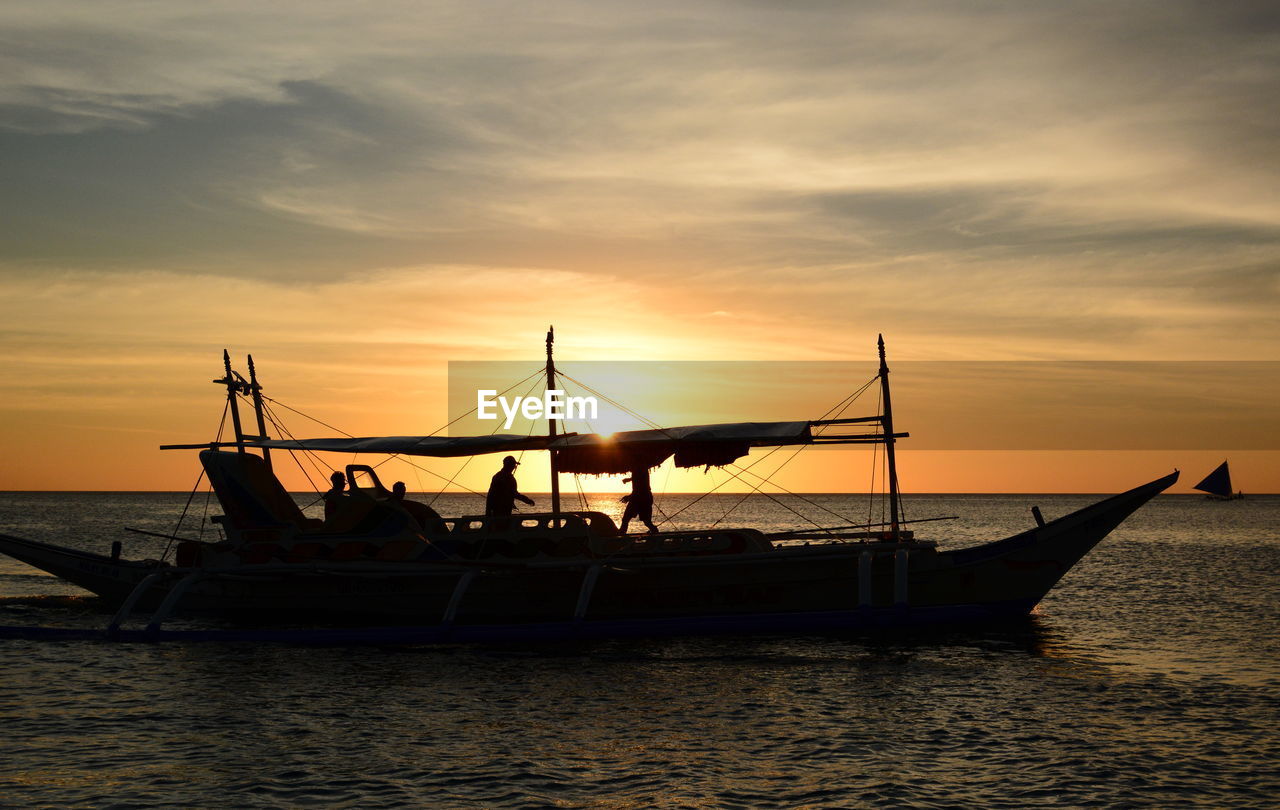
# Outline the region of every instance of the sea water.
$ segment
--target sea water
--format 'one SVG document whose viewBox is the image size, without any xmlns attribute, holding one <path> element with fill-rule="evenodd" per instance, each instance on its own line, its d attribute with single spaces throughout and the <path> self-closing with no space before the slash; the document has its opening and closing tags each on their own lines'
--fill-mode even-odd
<svg viewBox="0 0 1280 810">
<path fill-rule="evenodd" d="M 490 647 L 314 647 L 236 643 L 118 644 L 82 641 L 0 640 L 0 806 L 433 807 L 993 807 L 1277 807 L 1280 791 L 1280 496 L 1217 503 L 1190 496 L 1160 496 L 1127 521 L 1066 576 L 1026 622 L 962 632 L 662 639 Z M 212 538 L 203 495 L 102 493 L 0 493 L 0 532 L 104 552 L 121 539 L 127 557 L 160 557 L 167 541 L 123 531 L 126 526 L 162 534 L 178 532 Z M 1032 504 L 1050 519 L 1097 500 L 1089 496 L 921 496 L 907 502 L 910 518 L 956 515 L 955 521 L 915 524 L 919 534 L 954 549 L 1006 536 L 1033 526 Z M 838 516 L 879 520 L 875 507 L 854 496 L 807 496 L 810 503 L 716 494 L 695 503 L 690 495 L 659 498 L 659 516 L 680 511 L 671 525 L 751 525 L 772 530 L 804 526 L 791 507 L 831 526 Z M 3 557 L 0 561 L 0 625 L 104 626 L 110 616 L 78 589 Z M 476 496 L 445 496 L 435 506 L 445 514 L 475 513 L 482 506 Z M 591 496 L 589 506 L 618 514 L 616 497 Z"/>
</svg>

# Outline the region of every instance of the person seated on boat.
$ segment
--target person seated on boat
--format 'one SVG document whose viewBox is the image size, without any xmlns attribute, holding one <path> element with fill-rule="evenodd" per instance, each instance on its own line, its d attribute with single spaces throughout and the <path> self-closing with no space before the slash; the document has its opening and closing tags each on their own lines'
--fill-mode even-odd
<svg viewBox="0 0 1280 810">
<path fill-rule="evenodd" d="M 343 500 L 347 497 L 345 475 L 341 472 L 334 471 L 330 476 L 331 488 L 323 494 L 325 522 L 330 521 L 342 509 Z"/>
<path fill-rule="evenodd" d="M 654 499 L 651 488 L 649 470 L 643 466 L 632 471 L 631 477 L 623 479 L 623 483 L 632 483 L 632 492 L 619 500 L 627 504 L 621 521 L 620 534 L 626 534 L 628 525 L 632 519 L 637 518 L 647 527 L 650 534 L 658 533 L 658 529 L 652 520 L 652 514 L 654 503 Z"/>
<path fill-rule="evenodd" d="M 330 475 L 334 486 L 324 494 L 325 504 L 325 518 L 322 531 L 326 533 L 339 533 L 359 531 L 362 522 L 378 509 L 380 502 L 379 493 L 383 493 L 383 500 L 387 494 L 385 490 L 359 487 L 354 476 L 345 476 L 338 471 Z"/>
<path fill-rule="evenodd" d="M 404 482 L 398 481 L 393 484 L 390 501 L 397 503 L 410 514 L 425 531 L 438 527 L 441 516 L 429 505 L 416 501 L 406 499 L 406 486 Z"/>
<path fill-rule="evenodd" d="M 503 468 L 492 477 L 486 500 L 486 516 L 510 516 L 514 510 L 516 500 L 520 500 L 528 505 L 535 505 L 534 500 L 520 493 L 517 484 L 514 474 L 515 467 L 520 463 L 512 456 L 508 455 L 503 459 Z"/>
</svg>

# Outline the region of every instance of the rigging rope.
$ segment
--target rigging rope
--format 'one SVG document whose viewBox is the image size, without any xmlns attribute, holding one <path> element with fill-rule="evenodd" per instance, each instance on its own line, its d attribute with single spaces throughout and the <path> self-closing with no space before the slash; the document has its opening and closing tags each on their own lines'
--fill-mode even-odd
<svg viewBox="0 0 1280 810">
<path fill-rule="evenodd" d="M 589 511 L 590 507 L 588 500 L 582 485 L 581 475 L 577 473 L 573 473 L 575 487 L 578 493 L 581 506 L 583 511 Z M 583 416 L 581 420 L 586 426 L 588 434 L 597 432 L 591 422 Z M 561 386 L 565 393 L 568 398 L 570 391 L 561 382 Z M 561 419 L 562 425 L 564 420 Z"/>
<path fill-rule="evenodd" d="M 741 499 L 737 502 L 716 521 L 713 525 L 718 525 L 723 520 L 752 494 L 759 492 L 761 486 L 765 483 L 770 483 L 774 486 L 797 497 L 834 515 L 843 521 L 852 525 L 854 522 L 849 518 L 832 511 L 790 492 L 776 483 L 769 481 L 769 477 L 760 476 L 753 473 L 756 477 L 761 479 L 762 483 L 756 486 Z M 817 419 L 811 421 L 819 421 L 827 419 L 834 412 L 838 412 L 836 418 L 841 414 L 879 378 L 874 376 L 873 378 L 840 401 L 836 405 L 832 406 Z M 726 479 L 714 488 L 683 507 L 670 517 L 673 517 L 688 508 L 692 506 L 706 496 L 728 483 L 729 479 Z M 739 468 L 744 472 L 748 472 L 759 463 L 762 462 L 774 453 L 781 449 L 781 445 L 773 448 L 767 453 L 756 461 L 744 468 Z M 807 448 L 807 445 L 802 445 L 770 475 L 776 475 L 782 468 L 797 456 L 799 452 Z M 803 519 L 816 526 L 819 524 L 805 516 L 801 515 Z M 819 427 L 819 433 L 823 430 L 832 426 L 829 425 L 823 425 Z M 768 493 L 759 493 L 771 498 Z M 663 523 L 669 518 L 664 517 Z M 786 508 L 791 509 L 788 505 Z"/>
<path fill-rule="evenodd" d="M 558 372 L 559 375 L 581 386 L 586 391 L 603 399 L 625 413 L 635 418 L 652 429 L 657 430 L 665 434 L 669 435 L 666 430 L 659 424 L 649 419 L 638 412 L 631 409 L 619 402 L 598 391 L 590 386 L 562 372 Z"/>
<path fill-rule="evenodd" d="M 313 489 L 319 494 L 320 490 L 296 456 L 300 453 L 311 464 L 317 474 L 322 480 L 328 476 L 325 470 L 329 465 L 321 463 L 319 456 L 313 451 L 304 449 L 299 451 L 288 451 L 291 457 Z M 274 412 L 269 405 L 263 404 L 264 414 L 275 429 L 277 433 L 291 440 L 296 440 L 294 436 L 285 426 L 282 420 L 278 419 Z"/>
<path fill-rule="evenodd" d="M 308 459 L 321 479 L 327 477 L 324 471 L 329 465 L 321 463 L 314 451 L 304 450 L 288 450 L 304 476 L 318 493 L 321 493 L 311 476 L 296 458 L 295 454 L 301 451 Z M 445 488 L 454 484 L 457 477 L 467 465 L 465 463 L 451 479 L 410 461 L 401 454 L 392 454 L 371 467 L 375 469 L 392 460 L 399 458 L 416 470 L 426 473 L 446 482 Z M 349 433 L 266 395 L 261 395 L 262 399 L 349 438 L 354 438 L 353 434 Z M 264 406 L 264 410 L 277 432 L 291 440 L 298 441 L 276 416 L 269 406 Z M 434 436 L 477 410 L 473 408 L 433 431 L 427 437 Z M 543 372 L 538 370 L 510 386 L 500 393 L 504 394 Z M 477 491 L 463 485 L 458 485 L 472 494 L 481 495 Z M 431 501 L 432 504 L 444 492 L 443 488 Z"/>
<path fill-rule="evenodd" d="M 421 439 L 433 437 L 441 431 L 446 429 L 455 423 L 477 411 L 479 406 L 470 409 L 434 431 Z M 500 392 L 497 396 L 501 396 L 530 379 L 543 373 L 542 371 L 537 371 Z M 375 468 L 392 460 L 398 458 L 405 454 L 390 454 L 388 458 L 377 464 L 372 466 Z M 497 431 L 497 427 L 487 435 L 494 435 Z M 532 387 L 528 390 L 532 391 Z"/>
<path fill-rule="evenodd" d="M 453 485 L 456 480 L 477 456 L 468 456 L 464 462 L 454 474 L 448 479 L 440 491 L 436 493 L 428 503 L 432 505 L 444 494 L 448 486 Z M 514 385 L 509 387 L 501 393 L 504 394 L 513 388 L 538 375 L 538 378 L 526 392 L 525 397 L 540 383 L 545 376 L 545 372 L 535 372 Z M 446 428 L 465 416 L 479 409 L 474 407 L 472 410 L 445 425 Z M 458 485 L 477 496 L 484 494 L 463 485 Z M 495 435 L 500 426 L 496 424 L 494 429 L 487 435 Z M 523 456 L 523 450 L 519 455 Z"/>
<path fill-rule="evenodd" d="M 296 454 L 301 453 L 310 462 L 321 479 L 327 478 L 326 470 L 330 465 L 321 463 L 319 456 L 313 451 L 306 449 L 286 449 L 317 493 L 321 493 L 311 476 L 296 458 Z M 404 454 L 394 454 L 372 466 L 376 469 L 391 460 L 397 458 L 417 470 L 446 481 L 446 487 L 454 482 L 453 481 L 402 456 Z M 290 440 L 299 441 L 276 416 L 269 406 L 264 406 L 264 411 L 278 433 Z M 305 418 L 323 425 L 350 438 L 354 438 L 352 435 L 277 401 L 271 400 L 276 404 Z M 474 494 L 481 494 L 464 486 L 463 488 Z M 319 502 L 314 501 L 311 505 Z"/>
<path fill-rule="evenodd" d="M 740 499 L 727 509 L 721 517 L 711 524 L 712 529 L 725 520 L 734 511 L 753 494 L 759 493 L 768 496 L 768 493 L 761 493 L 760 489 L 764 484 L 769 482 L 769 476 L 761 476 L 751 473 L 761 482 L 753 485 L 751 490 L 743 495 Z M 783 467 L 797 456 L 803 447 L 796 449 L 789 458 L 785 460 L 770 475 L 777 474 Z M 803 518 L 816 526 L 816 522 L 805 517 Z M 748 470 L 742 469 L 745 474 Z M 735 467 L 738 465 L 725 465 Z"/>
<path fill-rule="evenodd" d="M 754 488 L 753 492 L 768 483 L 784 492 L 836 517 L 850 525 L 855 525 L 853 520 L 786 488 L 770 479 L 800 454 L 808 446 L 801 446 L 785 461 L 767 477 L 762 477 L 754 473 L 752 475 L 761 479 L 761 483 Z M 839 419 L 858 397 L 868 389 L 879 377 L 874 377 L 840 403 L 827 411 L 820 419 L 826 419 L 836 408 L 840 409 L 830 418 Z M 824 430 L 832 426 L 827 424 L 819 427 L 819 434 Z M 746 499 L 746 496 L 733 506 L 733 510 Z M 727 511 L 721 520 L 729 516 Z"/>
<path fill-rule="evenodd" d="M 760 493 L 768 496 L 768 493 L 761 492 L 761 488 L 766 484 L 776 487 L 783 492 L 832 515 L 850 525 L 855 525 L 853 520 L 784 487 L 771 480 L 771 476 L 778 474 L 782 468 L 795 459 L 803 448 L 798 449 L 768 476 L 761 476 L 744 468 L 743 473 L 749 473 L 754 477 L 760 479 L 760 483 L 754 486 L 752 492 L 748 493 L 732 507 L 713 526 L 727 518 L 729 513 L 735 509 L 752 494 Z M 816 522 L 806 517 L 809 522 L 818 525 Z"/>
<path fill-rule="evenodd" d="M 877 475 L 881 461 L 878 444 L 873 444 L 872 449 L 870 482 L 868 494 L 868 514 L 867 523 L 872 524 L 874 517 L 874 512 L 877 499 Z M 877 405 L 876 410 L 878 414 L 882 407 L 882 389 L 877 390 Z M 880 498 L 882 516 L 883 519 L 883 498 Z"/>
<path fill-rule="evenodd" d="M 260 393 L 261 399 L 266 402 L 270 402 L 308 419 L 349 438 L 354 438 L 353 435 L 308 415 L 272 398 Z"/>
<path fill-rule="evenodd" d="M 448 487 L 454 484 L 457 479 L 477 456 L 468 456 L 461 466 L 456 470 L 452 476 L 447 479 L 424 468 L 418 468 L 435 475 L 445 481 L 444 486 L 437 492 L 432 497 L 428 504 L 433 505 L 441 497 L 446 493 Z M 540 370 L 531 374 L 509 387 L 503 390 L 499 395 L 500 396 L 508 392 L 517 386 L 522 384 L 537 375 L 538 378 L 526 393 L 526 395 L 541 382 L 544 372 Z M 477 406 L 449 422 L 444 426 L 431 434 L 433 435 L 455 423 L 466 416 L 478 410 Z M 473 494 L 482 496 L 486 495 L 459 483 L 460 487 Z M 496 424 L 495 427 L 488 435 L 494 435 L 500 427 Z"/>
<path fill-rule="evenodd" d="M 186 517 L 187 513 L 205 475 L 203 465 L 191 492 L 164 549 L 158 560 L 162 563 L 167 557 Z M 215 441 L 220 441 L 224 431 L 230 406 L 229 398 L 224 406 Z M 203 537 L 203 519 L 199 537 Z M 208 498 L 206 498 L 206 515 L 207 513 Z"/>
<path fill-rule="evenodd" d="M 817 527 L 816 522 L 761 489 L 768 484 L 851 525 L 855 525 L 853 520 L 790 490 L 770 480 L 808 446 L 801 446 L 768 475 L 755 474 L 752 469 L 779 450 L 779 445 L 747 466 L 729 465 L 743 474 L 749 474 L 760 482 L 753 485 L 732 470 L 725 469 L 732 476 L 669 515 L 657 508 L 662 523 L 670 523 L 679 515 L 732 480 L 739 480 L 752 488 L 732 505 L 711 526 L 717 526 L 753 494 L 762 494 Z M 559 377 L 572 382 L 587 392 L 600 398 L 654 430 L 670 435 L 665 428 L 645 416 L 561 370 Z M 378 467 L 395 458 L 399 458 L 416 470 L 427 473 L 445 482 L 444 487 L 434 495 L 429 503 L 434 504 L 467 468 L 475 456 L 470 456 L 454 474 L 448 478 L 403 458 L 404 454 L 392 454 L 387 458 L 372 467 Z M 815 421 L 825 420 L 835 411 L 837 420 L 878 379 L 877 375 L 828 410 Z M 290 454 L 304 476 L 316 491 L 320 492 L 307 470 L 296 457 L 296 452 L 302 452 L 320 477 L 324 478 L 324 466 L 313 451 L 306 450 L 296 451 L 291 450 Z M 349 438 L 354 438 L 351 434 L 263 394 L 262 400 L 285 409 Z M 525 394 L 526 398 L 545 378 L 545 369 L 539 369 L 503 390 L 500 394 L 505 394 L 532 379 L 537 378 Z M 269 405 L 264 405 L 263 410 L 279 434 L 297 441 Z M 574 480 L 583 509 L 589 509 L 589 504 L 580 477 L 575 473 Z M 477 410 L 478 406 L 451 420 L 427 436 L 434 436 Z M 872 490 L 875 486 L 875 465 L 877 449 L 873 447 Z M 813 433 L 820 436 L 833 425 L 819 425 Z M 224 407 L 223 423 L 219 429 L 218 437 L 219 441 L 225 428 L 226 412 Z M 594 428 L 590 421 L 584 419 L 589 431 L 594 432 Z M 468 492 L 478 495 L 483 494 L 464 486 Z M 887 484 L 887 475 L 881 475 L 882 484 Z M 532 425 L 527 436 L 534 435 Z M 521 450 L 518 457 L 522 459 L 525 451 Z M 667 483 L 674 468 L 668 471 Z M 248 402 L 250 398 L 236 392 Z M 882 404 L 878 400 L 877 413 Z M 490 434 L 497 434 L 498 426 Z M 873 514 L 869 511 L 867 523 Z M 882 519 L 884 507 L 882 498 Z"/>
<path fill-rule="evenodd" d="M 680 514 L 696 504 L 726 484 L 733 479 L 726 479 L 706 492 L 699 495 L 692 501 L 671 514 L 670 516 L 664 516 L 662 521 L 658 521 L 658 526 L 673 519 Z M 780 448 L 777 446 L 745 468 L 748 470 L 766 459 Z"/>
<path fill-rule="evenodd" d="M 159 559 L 161 562 L 166 559 L 170 551 L 193 500 L 200 486 L 201 482 L 204 478 L 205 472 L 202 468 L 197 478 L 197 480 L 186 502 L 173 532 L 169 538 L 167 543 Z"/>
</svg>

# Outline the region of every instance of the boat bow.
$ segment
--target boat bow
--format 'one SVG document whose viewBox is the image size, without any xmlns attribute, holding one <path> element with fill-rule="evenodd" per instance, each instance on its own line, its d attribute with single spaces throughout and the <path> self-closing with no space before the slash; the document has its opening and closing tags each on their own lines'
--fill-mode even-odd
<svg viewBox="0 0 1280 810">
<path fill-rule="evenodd" d="M 957 590 L 946 594 L 945 598 L 965 601 L 963 591 L 1014 603 L 1024 603 L 1027 610 L 1039 602 L 1066 573 L 1115 528 L 1134 512 L 1177 481 L 1180 473 L 1175 472 L 1000 541 L 966 549 L 940 553 L 939 558 L 954 567 L 957 575 L 950 580 Z"/>
</svg>

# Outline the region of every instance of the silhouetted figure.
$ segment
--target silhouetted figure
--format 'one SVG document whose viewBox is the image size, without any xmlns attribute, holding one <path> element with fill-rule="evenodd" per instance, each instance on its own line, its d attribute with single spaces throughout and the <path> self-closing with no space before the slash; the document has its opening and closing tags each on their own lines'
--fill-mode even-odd
<svg viewBox="0 0 1280 810">
<path fill-rule="evenodd" d="M 325 521 L 331 520 L 337 512 L 341 510 L 343 500 L 346 496 L 346 481 L 344 473 L 335 471 L 331 475 L 331 488 L 322 496 L 325 502 L 324 509 Z"/>
<path fill-rule="evenodd" d="M 428 529 L 436 526 L 441 517 L 432 507 L 423 503 L 406 499 L 406 485 L 401 480 L 394 483 L 390 500 L 399 504 L 414 518 L 423 529 Z"/>
<path fill-rule="evenodd" d="M 626 534 L 629 523 L 633 518 L 637 518 L 648 527 L 649 533 L 655 533 L 659 531 L 652 521 L 654 498 L 651 490 L 649 469 L 642 467 L 632 471 L 631 477 L 623 479 L 623 483 L 632 483 L 632 494 L 623 497 L 621 501 L 627 504 L 621 521 L 620 534 Z"/>
<path fill-rule="evenodd" d="M 486 500 L 486 516 L 509 516 L 513 512 L 515 500 L 519 500 L 529 505 L 535 505 L 534 500 L 518 492 L 517 484 L 514 474 L 514 469 L 519 464 L 513 456 L 506 456 L 503 461 L 503 468 L 492 477 Z"/>
</svg>

